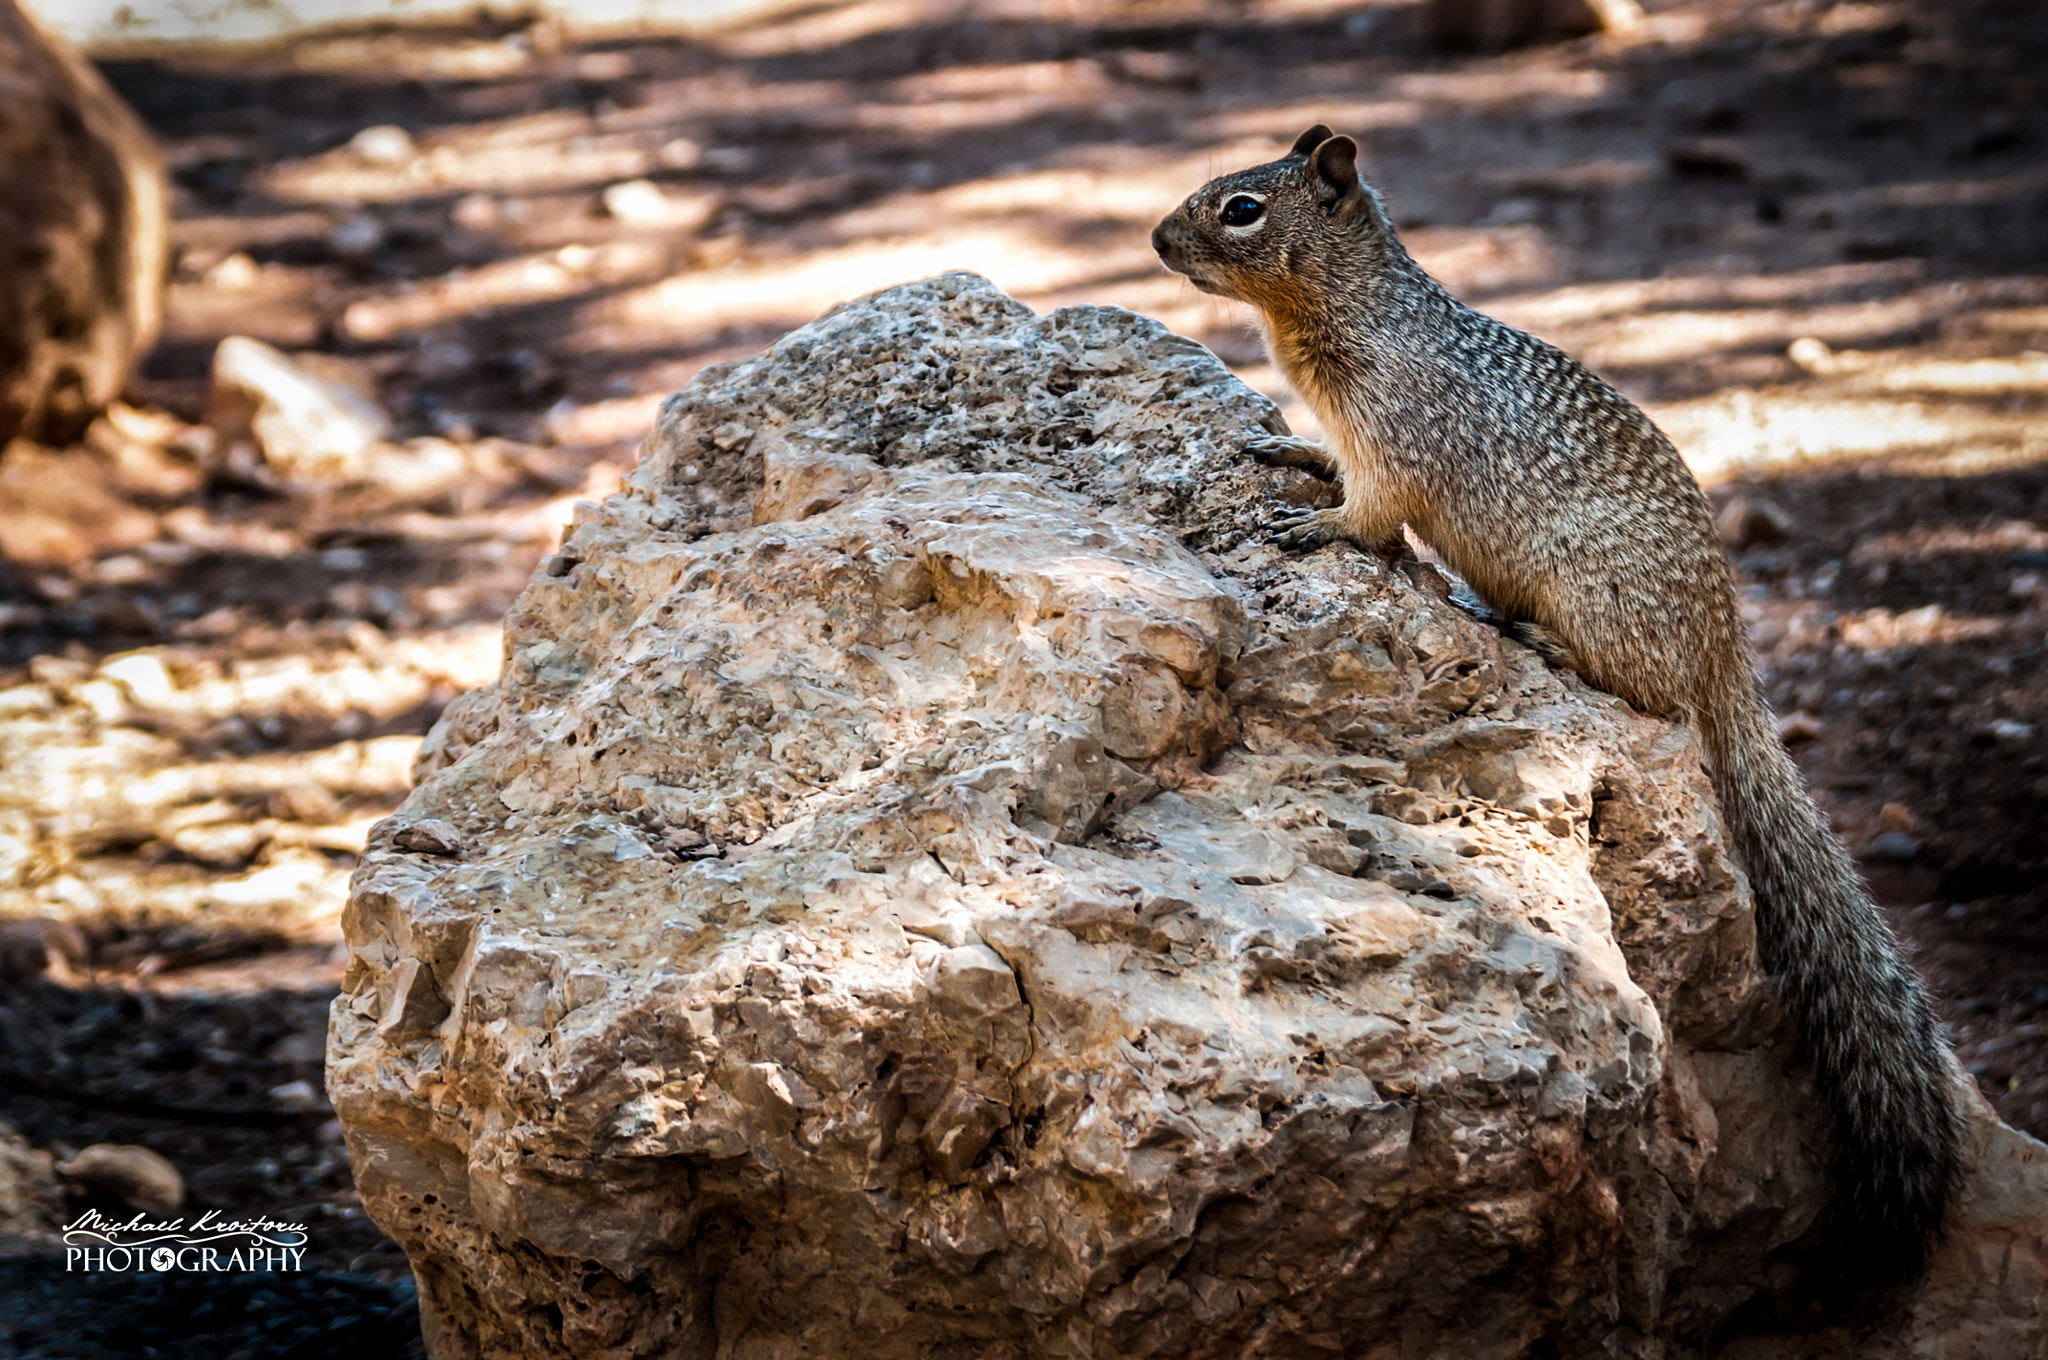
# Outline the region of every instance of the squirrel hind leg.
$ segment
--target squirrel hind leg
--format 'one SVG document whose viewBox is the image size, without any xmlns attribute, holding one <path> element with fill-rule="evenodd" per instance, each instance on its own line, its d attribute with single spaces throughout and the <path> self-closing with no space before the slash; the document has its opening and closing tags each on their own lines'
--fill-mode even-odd
<svg viewBox="0 0 2048 1360">
<path fill-rule="evenodd" d="M 1272 435 L 1253 439 L 1244 446 L 1244 453 L 1264 466 L 1296 468 L 1324 481 L 1336 482 L 1340 476 L 1338 464 L 1327 450 L 1315 442 L 1290 435 Z"/>
<path fill-rule="evenodd" d="M 1532 649 L 1552 667 L 1578 673 L 1581 669 L 1573 651 L 1560 635 L 1544 625 L 1525 619 L 1506 620 L 1501 626 L 1504 635 Z"/>
</svg>

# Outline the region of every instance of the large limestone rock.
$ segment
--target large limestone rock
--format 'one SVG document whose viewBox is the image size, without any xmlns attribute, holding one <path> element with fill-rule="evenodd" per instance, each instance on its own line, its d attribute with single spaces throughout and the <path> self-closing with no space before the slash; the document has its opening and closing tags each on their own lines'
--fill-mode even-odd
<svg viewBox="0 0 2048 1360">
<path fill-rule="evenodd" d="M 330 1029 L 329 1080 L 367 1206 L 416 1264 L 433 1354 L 453 1357 L 1097 1357 L 1671 1355 L 1702 1353 L 1731 1316 L 1771 1319 L 1827 1206 L 1813 1099 L 1754 957 L 1750 906 L 1688 734 L 1556 674 L 1442 597 L 1348 548 L 1284 558 L 1258 536 L 1278 498 L 1327 495 L 1302 475 L 1261 472 L 1239 450 L 1278 418 L 1201 347 L 1114 308 L 1036 315 L 972 276 L 951 275 L 853 303 L 673 397 L 621 494 L 586 510 L 511 612 L 501 681 L 455 702 L 426 745 L 412 799 L 373 836 L 344 919 L 352 962 Z M 2043 1305 L 2042 1148 L 1983 1118 L 1988 1160 L 1962 1228 L 1906 1320 L 1968 1339 L 1978 1357 L 2033 1355 L 2016 1322 Z"/>
<path fill-rule="evenodd" d="M 154 341 L 160 318 L 160 293 L 166 246 L 166 194 L 161 166 L 146 131 L 89 65 L 38 30 L 14 0 L 0 0 L 0 448 L 19 433 L 52 445 L 71 442 L 121 392 L 132 358 Z"/>
</svg>

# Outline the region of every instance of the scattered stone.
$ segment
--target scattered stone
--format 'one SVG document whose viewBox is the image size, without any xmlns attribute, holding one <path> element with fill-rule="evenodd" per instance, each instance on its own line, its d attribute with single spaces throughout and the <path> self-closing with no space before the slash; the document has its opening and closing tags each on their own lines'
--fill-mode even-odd
<svg viewBox="0 0 2048 1360">
<path fill-rule="evenodd" d="M 1897 831 L 1888 831 L 1878 836 L 1872 841 L 1870 849 L 1874 857 L 1897 862 L 1909 862 L 1919 855 L 1921 848 L 1920 842 L 1910 835 Z"/>
<path fill-rule="evenodd" d="M 243 291 L 252 287 L 261 279 L 261 268 L 247 252 L 230 253 L 204 272 L 204 280 L 211 287 L 227 291 Z"/>
<path fill-rule="evenodd" d="M 460 831 L 448 821 L 431 818 L 411 823 L 399 829 L 393 837 L 393 843 L 398 849 L 436 856 L 459 856 L 462 852 L 463 843 Z"/>
<path fill-rule="evenodd" d="M 36 26 L 13 0 L 0 0 L 0 237 L 0 448 L 19 435 L 56 447 L 76 442 L 125 385 L 133 358 L 153 344 L 160 322 L 162 279 L 167 258 L 166 189 L 159 157 L 146 131 L 93 67 Z"/>
<path fill-rule="evenodd" d="M 479 193 L 471 193 L 460 198 L 451 210 L 451 219 L 457 226 L 469 231 L 486 232 L 499 226 L 504 216 L 503 205 L 495 196 Z"/>
<path fill-rule="evenodd" d="M 400 126 L 384 124 L 365 128 L 356 133 L 348 144 L 351 152 L 366 165 L 385 167 L 401 166 L 410 162 L 418 155 L 417 148 L 409 133 Z"/>
<path fill-rule="evenodd" d="M 60 981 L 71 981 L 90 959 L 90 949 L 85 937 L 73 923 L 61 920 L 32 917 L 0 921 L 0 981 L 17 982 L 48 974 Z"/>
<path fill-rule="evenodd" d="M 119 1144 L 95 1144 L 85 1148 L 68 1161 L 58 1163 L 55 1169 L 58 1177 L 72 1189 L 105 1193 L 115 1196 L 134 1209 L 161 1213 L 179 1208 L 185 1201 L 185 1187 L 179 1172 L 165 1157 L 143 1146 Z"/>
<path fill-rule="evenodd" d="M 450 704 L 422 751 L 402 819 L 461 828 L 459 862 L 371 842 L 343 915 L 349 971 L 332 1011 L 328 1083 L 368 1212 L 408 1249 L 437 1357 L 675 1354 L 1208 1358 L 1410 1351 L 1494 1356 L 1682 1353 L 1689 1337 L 1760 1326 L 1811 1251 L 1828 1196 L 1821 1117 L 1753 951 L 1752 908 L 1689 732 L 1584 688 L 1367 553 L 1284 556 L 1262 540 L 1274 483 L 1240 451 L 1279 418 L 1202 347 L 1118 308 L 1075 307 L 1040 318 L 973 275 L 948 275 L 845 304 L 758 356 L 709 369 L 669 402 L 619 494 L 578 509 L 556 572 L 537 572 L 507 618 L 501 679 Z M 2048 1153 L 1977 1109 L 1983 1163 L 1950 1240 L 1897 1326 L 1994 1360 L 2030 1356 L 2044 1283 Z"/>
<path fill-rule="evenodd" d="M 1737 492 L 1715 517 L 1716 532 L 1727 547 L 1739 550 L 1784 539 L 1794 526 L 1791 516 L 1775 502 L 1763 496 L 1745 492 Z"/>
<path fill-rule="evenodd" d="M 715 195 L 700 192 L 687 195 L 671 194 L 647 179 L 637 179 L 610 185 L 601 195 L 606 212 L 616 220 L 629 225 L 691 231 L 703 225 L 717 209 L 718 201 Z"/>
<path fill-rule="evenodd" d="M 1837 368 L 1837 356 L 1831 347 L 1817 337 L 1805 336 L 1794 340 L 1788 347 L 1787 356 L 1794 364 L 1810 373 L 1825 377 Z"/>
<path fill-rule="evenodd" d="M 696 168 L 703 159 L 703 148 L 698 142 L 686 137 L 676 137 L 664 143 L 657 151 L 657 160 L 664 168 L 672 170 L 687 170 Z"/>
<path fill-rule="evenodd" d="M 294 1113 L 316 1113 L 329 1108 L 324 1095 L 312 1082 L 301 1079 L 279 1085 L 270 1089 L 267 1094 L 278 1107 Z"/>
<path fill-rule="evenodd" d="M 1843 641 L 1853 646 L 1872 651 L 1903 646 L 1923 646 L 1944 640 L 1944 634 L 1950 633 L 1954 620 L 1939 604 L 1931 604 L 1896 613 L 1877 607 L 1842 617 L 1836 626 Z"/>
<path fill-rule="evenodd" d="M 268 468 L 287 486 L 308 489 L 360 480 L 365 474 L 365 462 L 390 431 L 390 419 L 377 405 L 345 383 L 322 377 L 268 344 L 244 335 L 223 339 L 216 349 L 207 419 L 226 442 L 252 438 Z"/>
<path fill-rule="evenodd" d="M 12 1125 L 0 1120 L 0 1244 L 9 1239 L 52 1237 L 59 1220 L 62 1199 L 50 1153 L 34 1148 Z"/>
<path fill-rule="evenodd" d="M 236 821 L 205 824 L 180 828 L 171 834 L 170 843 L 181 854 L 198 863 L 221 869 L 237 869 L 247 864 L 272 837 L 272 830 L 258 823 Z"/>
</svg>

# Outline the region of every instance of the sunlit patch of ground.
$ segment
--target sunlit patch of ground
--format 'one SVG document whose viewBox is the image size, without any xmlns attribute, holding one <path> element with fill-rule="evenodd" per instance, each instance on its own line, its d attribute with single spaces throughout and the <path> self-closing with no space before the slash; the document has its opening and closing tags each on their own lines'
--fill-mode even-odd
<svg viewBox="0 0 2048 1360">
<path fill-rule="evenodd" d="M 179 644 L 118 654 L 97 664 L 43 657 L 31 667 L 32 681 L 0 692 L 0 914 L 246 931 L 261 925 L 288 940 L 337 943 L 340 899 L 370 823 L 389 812 L 406 790 L 417 734 L 364 735 L 396 726 L 409 730 L 460 691 L 496 677 L 499 630 L 487 623 L 390 639 L 373 625 L 358 621 L 341 637 L 303 636 L 303 650 L 223 660 L 213 648 Z"/>
</svg>

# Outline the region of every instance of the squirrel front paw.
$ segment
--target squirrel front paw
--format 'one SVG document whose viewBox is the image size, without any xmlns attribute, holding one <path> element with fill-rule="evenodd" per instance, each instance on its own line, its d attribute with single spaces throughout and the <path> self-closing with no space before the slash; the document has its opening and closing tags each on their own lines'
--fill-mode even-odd
<svg viewBox="0 0 2048 1360">
<path fill-rule="evenodd" d="M 1244 452 L 1255 461 L 1270 467 L 1294 467 L 1324 480 L 1335 480 L 1339 474 L 1335 462 L 1323 447 L 1311 441 L 1292 436 L 1271 435 L 1253 439 L 1244 446 Z"/>
<path fill-rule="evenodd" d="M 1341 512 L 1335 509 L 1316 510 L 1290 506 L 1266 520 L 1267 540 L 1282 549 L 1303 551 L 1350 538 L 1343 525 Z"/>
</svg>

